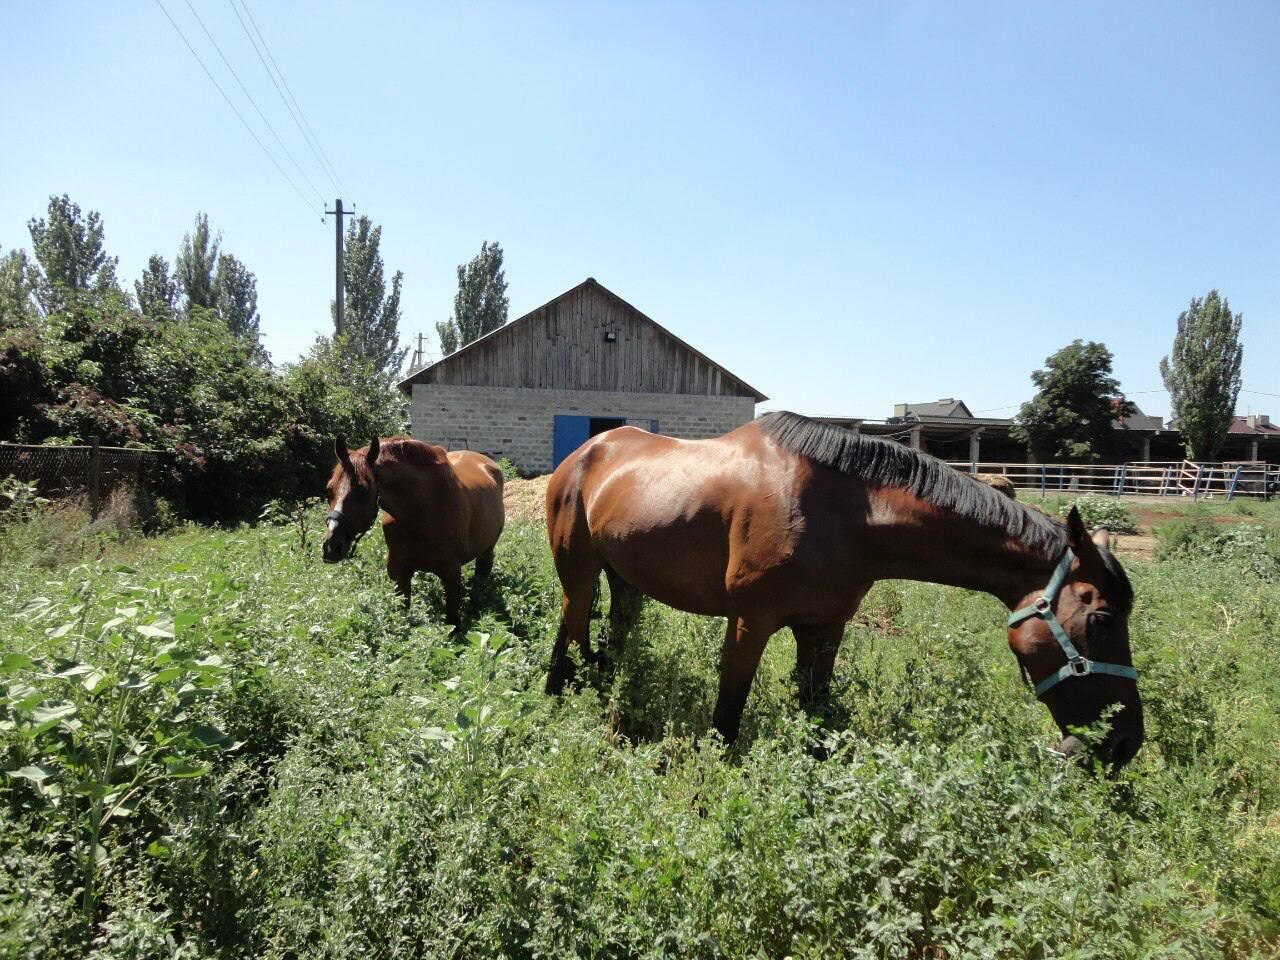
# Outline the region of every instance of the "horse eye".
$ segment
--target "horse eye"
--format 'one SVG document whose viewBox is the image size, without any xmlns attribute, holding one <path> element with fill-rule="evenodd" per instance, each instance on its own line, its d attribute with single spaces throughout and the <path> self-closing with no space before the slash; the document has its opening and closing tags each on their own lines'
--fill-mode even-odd
<svg viewBox="0 0 1280 960">
<path fill-rule="evenodd" d="M 1109 639 L 1114 622 L 1114 618 L 1111 613 L 1104 611 L 1097 611 L 1088 615 L 1087 622 L 1088 637 L 1091 644 L 1102 643 Z"/>
</svg>

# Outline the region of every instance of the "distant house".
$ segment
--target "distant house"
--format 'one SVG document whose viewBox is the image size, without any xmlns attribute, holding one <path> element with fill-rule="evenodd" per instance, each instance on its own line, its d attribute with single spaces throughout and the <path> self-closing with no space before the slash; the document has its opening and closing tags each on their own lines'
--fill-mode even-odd
<svg viewBox="0 0 1280 960">
<path fill-rule="evenodd" d="M 889 437 L 952 462 L 989 463 L 1031 462 L 1027 448 L 1011 438 L 1013 419 L 976 417 L 962 400 L 945 398 L 929 403 L 895 403 L 893 416 L 880 420 L 856 417 L 823 417 L 819 419 L 874 436 Z M 1187 456 L 1175 423 L 1165 424 L 1160 416 L 1148 415 L 1135 406 L 1134 412 L 1115 425 L 1115 459 L 1126 462 L 1181 461 Z M 1280 428 L 1265 415 L 1236 416 L 1219 458 L 1224 461 L 1280 462 Z"/>
<path fill-rule="evenodd" d="M 553 468 L 591 436 L 625 424 L 688 439 L 718 436 L 755 418 L 755 405 L 768 397 L 590 278 L 545 304 L 434 363 L 410 374 L 399 386 L 410 398 L 411 435 L 452 449 L 471 448 L 495 457 L 505 456 L 525 471 L 542 472 Z"/>
<path fill-rule="evenodd" d="M 894 417 L 907 419 L 960 418 L 972 419 L 973 415 L 963 402 L 952 398 L 944 398 L 933 402 L 912 404 L 904 403 L 894 404 Z"/>
<path fill-rule="evenodd" d="M 1235 416 L 1229 429 L 1222 456 L 1226 458 L 1256 462 L 1264 460 L 1275 462 L 1280 459 L 1280 427 L 1272 423 L 1268 415 L 1252 414 L 1243 416 Z"/>
</svg>

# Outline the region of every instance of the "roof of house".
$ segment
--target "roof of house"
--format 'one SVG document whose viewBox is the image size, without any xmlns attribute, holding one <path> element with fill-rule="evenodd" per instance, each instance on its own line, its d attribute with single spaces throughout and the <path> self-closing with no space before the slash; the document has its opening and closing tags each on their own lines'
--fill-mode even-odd
<svg viewBox="0 0 1280 960">
<path fill-rule="evenodd" d="M 1129 401 L 1133 407 L 1133 412 L 1128 416 L 1118 421 L 1113 425 L 1118 429 L 1141 430 L 1152 430 L 1159 431 L 1165 428 L 1161 416 L 1145 414 L 1137 404 Z M 1123 400 L 1119 397 L 1113 397 L 1112 402 L 1113 412 Z"/>
<path fill-rule="evenodd" d="M 612 299 L 655 327 L 670 339 L 714 368 L 760 402 L 767 400 L 767 396 L 692 346 L 593 278 L 589 278 L 516 319 L 478 338 L 432 364 L 416 369 L 397 384 L 404 393 L 410 393 L 414 382 L 418 382 L 429 371 L 448 366 L 459 357 L 485 347 L 495 338 L 517 334 L 523 322 L 583 289 L 590 287 Z"/>
<path fill-rule="evenodd" d="M 895 405 L 903 409 L 903 413 L 899 415 L 896 410 L 894 415 L 923 418 L 944 417 L 958 417 L 973 419 L 973 415 L 962 401 L 951 398 L 943 398 L 933 402 Z"/>
<path fill-rule="evenodd" d="M 1280 435 L 1280 426 L 1272 423 L 1267 415 L 1238 416 L 1234 417 L 1228 431 L 1229 434 L 1235 435 L 1240 434 L 1251 435 L 1275 436 Z"/>
</svg>

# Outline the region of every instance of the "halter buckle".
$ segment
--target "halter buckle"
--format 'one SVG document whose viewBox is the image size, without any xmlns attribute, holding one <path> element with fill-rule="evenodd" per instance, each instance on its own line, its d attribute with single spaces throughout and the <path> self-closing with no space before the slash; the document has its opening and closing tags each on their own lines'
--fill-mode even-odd
<svg viewBox="0 0 1280 960">
<path fill-rule="evenodd" d="M 1048 596 L 1042 595 L 1034 601 L 1033 607 L 1039 615 L 1048 612 L 1051 608 L 1051 602 Z"/>
<path fill-rule="evenodd" d="M 1084 657 L 1068 660 L 1068 666 L 1073 677 L 1082 677 L 1087 676 L 1092 673 L 1092 661 Z"/>
</svg>

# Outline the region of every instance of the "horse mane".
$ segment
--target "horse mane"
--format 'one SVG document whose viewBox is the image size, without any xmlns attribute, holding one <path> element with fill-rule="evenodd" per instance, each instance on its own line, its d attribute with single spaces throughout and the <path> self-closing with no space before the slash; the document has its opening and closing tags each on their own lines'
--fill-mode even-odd
<svg viewBox="0 0 1280 960">
<path fill-rule="evenodd" d="M 876 486 L 898 487 L 927 502 L 987 526 L 1001 529 L 1012 538 L 1055 557 L 1067 547 L 1066 527 L 1040 511 L 1028 507 L 985 484 L 959 472 L 933 456 L 892 441 L 870 437 L 786 411 L 767 413 L 756 421 L 762 431 L 783 448 L 843 474 Z"/>
</svg>

